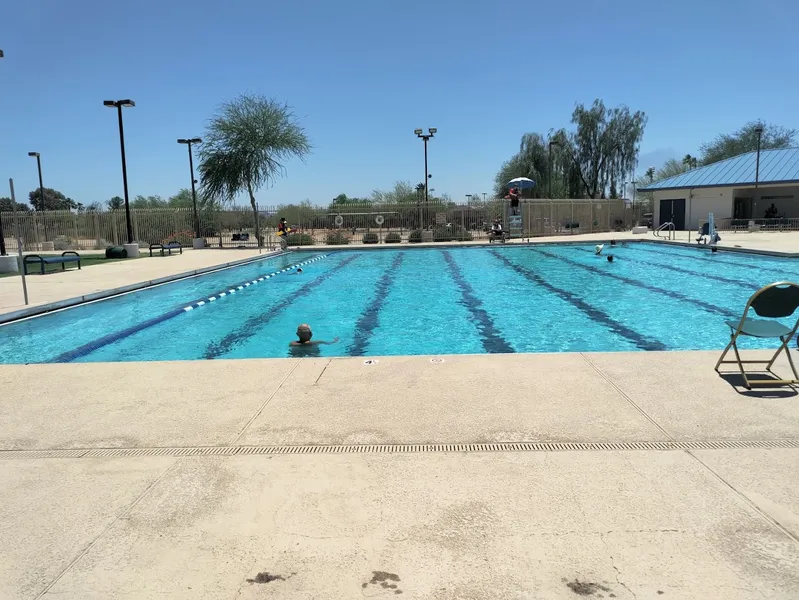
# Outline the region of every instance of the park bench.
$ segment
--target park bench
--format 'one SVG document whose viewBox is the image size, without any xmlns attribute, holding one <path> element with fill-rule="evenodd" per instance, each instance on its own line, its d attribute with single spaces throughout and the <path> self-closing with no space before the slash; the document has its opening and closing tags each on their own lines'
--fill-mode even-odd
<svg viewBox="0 0 799 600">
<path fill-rule="evenodd" d="M 179 253 L 182 254 L 182 245 L 178 242 L 171 242 L 167 244 L 150 244 L 149 249 L 150 255 L 152 258 L 154 250 L 159 250 L 161 255 L 164 256 L 166 251 L 170 255 L 172 254 L 172 250 L 179 250 Z"/>
<path fill-rule="evenodd" d="M 66 270 L 66 264 L 76 262 L 80 271 L 81 267 L 81 261 L 80 256 L 77 252 L 71 251 L 64 251 L 61 256 L 52 256 L 28 255 L 24 257 L 24 270 L 25 274 L 29 274 L 28 265 L 34 263 L 40 264 L 41 270 L 41 274 L 45 275 L 45 264 L 61 264 L 62 268 L 62 271 Z"/>
</svg>

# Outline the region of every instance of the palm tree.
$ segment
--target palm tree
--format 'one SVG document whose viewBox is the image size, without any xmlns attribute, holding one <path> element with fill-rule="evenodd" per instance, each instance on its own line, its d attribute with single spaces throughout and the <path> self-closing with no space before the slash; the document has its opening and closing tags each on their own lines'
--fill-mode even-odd
<svg viewBox="0 0 799 600">
<path fill-rule="evenodd" d="M 646 170 L 645 175 L 649 180 L 650 183 L 654 181 L 655 173 L 656 171 L 654 166 L 651 166 Z"/>
<path fill-rule="evenodd" d="M 108 209 L 112 211 L 121 209 L 124 205 L 124 199 L 118 196 L 115 196 L 110 199 L 107 202 Z"/>
<path fill-rule="evenodd" d="M 686 154 L 682 161 L 682 162 L 689 170 L 697 167 L 697 158 L 690 155 L 691 154 Z"/>
<path fill-rule="evenodd" d="M 207 196 L 231 203 L 237 195 L 246 191 L 249 197 L 255 220 L 256 237 L 260 247 L 261 241 L 260 223 L 255 194 L 257 190 L 285 174 L 285 162 L 293 157 L 304 159 L 310 152 L 312 147 L 303 128 L 298 124 L 292 111 L 288 106 L 262 96 L 243 95 L 232 101 L 224 103 L 208 125 L 200 151 L 200 161 L 199 170 L 202 187 Z"/>
</svg>

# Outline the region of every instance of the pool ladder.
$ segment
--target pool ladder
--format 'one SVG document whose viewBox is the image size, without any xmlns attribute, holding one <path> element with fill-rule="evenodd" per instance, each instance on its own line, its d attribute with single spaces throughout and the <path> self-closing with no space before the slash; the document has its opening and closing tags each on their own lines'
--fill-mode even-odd
<svg viewBox="0 0 799 600">
<path fill-rule="evenodd" d="M 667 222 L 662 225 L 656 229 L 653 233 L 655 237 L 671 240 L 676 240 L 676 231 L 675 226 L 673 222 Z M 663 233 L 665 230 L 665 234 Z"/>
</svg>

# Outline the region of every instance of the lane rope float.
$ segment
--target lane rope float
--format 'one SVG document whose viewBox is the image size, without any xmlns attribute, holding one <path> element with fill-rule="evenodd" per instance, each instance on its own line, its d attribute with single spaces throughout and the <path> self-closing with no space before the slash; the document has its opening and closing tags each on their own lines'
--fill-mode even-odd
<svg viewBox="0 0 799 600">
<path fill-rule="evenodd" d="M 185 313 L 214 302 L 226 296 L 235 294 L 237 291 L 241 291 L 247 288 L 286 272 L 293 271 L 297 268 L 326 258 L 328 255 L 324 254 L 302 262 L 294 264 L 261 277 L 236 285 L 200 300 L 194 302 L 181 308 Z"/>
</svg>

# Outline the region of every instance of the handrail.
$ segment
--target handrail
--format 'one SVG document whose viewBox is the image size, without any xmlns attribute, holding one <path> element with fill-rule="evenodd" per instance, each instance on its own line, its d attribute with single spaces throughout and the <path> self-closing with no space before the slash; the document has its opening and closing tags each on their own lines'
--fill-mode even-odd
<svg viewBox="0 0 799 600">
<path fill-rule="evenodd" d="M 662 237 L 665 239 L 672 240 L 676 240 L 676 231 L 675 226 L 673 222 L 667 222 L 662 225 L 653 231 L 654 236 L 659 238 Z M 667 235 L 663 236 L 659 233 L 665 231 L 663 230 L 667 231 Z"/>
</svg>

